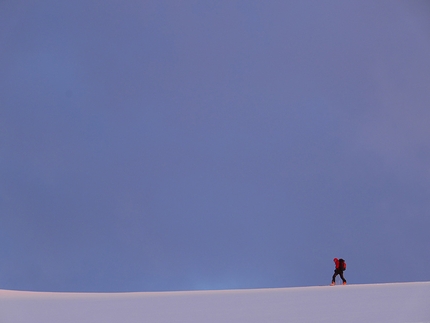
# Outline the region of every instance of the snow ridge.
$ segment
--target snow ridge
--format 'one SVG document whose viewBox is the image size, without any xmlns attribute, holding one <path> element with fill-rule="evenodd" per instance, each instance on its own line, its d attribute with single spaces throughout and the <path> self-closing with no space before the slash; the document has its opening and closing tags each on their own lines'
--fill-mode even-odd
<svg viewBox="0 0 430 323">
<path fill-rule="evenodd" d="M 338 318 L 345 322 L 430 323 L 430 282 L 418 282 L 414 283 L 403 283 L 358 285 L 265 289 L 201 291 L 169 292 L 103 293 L 61 293 L 14 291 L 0 290 L 0 323 L 19 323 L 24 322 L 39 323 L 77 322 L 82 323 L 141 322 L 156 323 L 167 322 L 171 323 L 180 322 L 194 323 L 235 322 L 259 323 L 264 322 L 332 322 Z"/>
</svg>

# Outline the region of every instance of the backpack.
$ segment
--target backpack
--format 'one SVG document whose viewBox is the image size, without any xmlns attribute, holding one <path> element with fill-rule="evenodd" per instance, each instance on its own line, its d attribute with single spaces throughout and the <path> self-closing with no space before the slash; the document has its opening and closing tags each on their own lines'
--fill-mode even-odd
<svg viewBox="0 0 430 323">
<path fill-rule="evenodd" d="M 339 261 L 339 269 L 343 271 L 344 270 L 346 270 L 346 263 L 344 259 L 340 258 Z"/>
</svg>

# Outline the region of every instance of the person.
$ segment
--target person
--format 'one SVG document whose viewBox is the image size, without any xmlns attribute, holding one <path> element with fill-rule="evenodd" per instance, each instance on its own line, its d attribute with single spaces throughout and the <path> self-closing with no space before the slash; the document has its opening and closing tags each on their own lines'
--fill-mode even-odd
<svg viewBox="0 0 430 323">
<path fill-rule="evenodd" d="M 347 282 L 343 275 L 344 270 L 346 270 L 346 263 L 344 259 L 340 258 L 341 259 L 335 258 L 333 260 L 335 264 L 335 268 L 334 273 L 332 277 L 332 281 L 331 286 L 335 285 L 335 279 L 337 275 L 339 275 L 343 282 L 343 285 L 346 285 Z"/>
</svg>

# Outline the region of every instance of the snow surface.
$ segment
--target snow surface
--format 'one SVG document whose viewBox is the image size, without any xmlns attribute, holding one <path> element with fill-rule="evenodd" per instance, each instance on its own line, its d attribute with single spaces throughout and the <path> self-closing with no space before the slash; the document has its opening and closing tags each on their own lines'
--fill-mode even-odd
<svg viewBox="0 0 430 323">
<path fill-rule="evenodd" d="M 57 293 L 14 291 L 0 290 L 0 323 L 32 322 L 55 323 L 77 322 L 81 323 L 140 322 L 181 322 L 185 323 L 238 322 L 333 322 L 337 321 L 348 322 L 398 322 L 407 323 L 430 322 L 430 282 L 409 283 L 309 287 L 291 288 L 211 291 L 119 293 Z"/>
</svg>

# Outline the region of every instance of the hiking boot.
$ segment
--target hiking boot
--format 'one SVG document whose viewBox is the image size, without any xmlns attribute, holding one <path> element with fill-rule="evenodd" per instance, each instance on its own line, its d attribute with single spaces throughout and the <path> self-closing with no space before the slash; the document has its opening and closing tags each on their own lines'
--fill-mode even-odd
<svg viewBox="0 0 430 323">
<path fill-rule="evenodd" d="M 332 286 L 336 285 L 335 284 L 335 282 L 333 282 L 329 285 Z"/>
<path fill-rule="evenodd" d="M 348 283 L 345 281 L 344 280 L 343 285 L 346 285 Z"/>
</svg>

